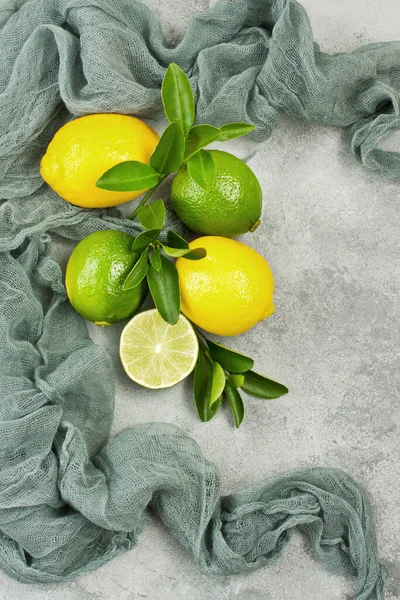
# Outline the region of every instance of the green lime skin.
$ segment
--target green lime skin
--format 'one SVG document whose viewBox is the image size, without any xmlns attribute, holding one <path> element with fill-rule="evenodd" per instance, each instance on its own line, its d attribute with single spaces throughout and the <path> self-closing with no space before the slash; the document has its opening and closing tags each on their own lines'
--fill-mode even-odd
<svg viewBox="0 0 400 600">
<path fill-rule="evenodd" d="M 171 199 L 175 211 L 184 224 L 193 231 L 207 235 L 223 236 L 232 238 L 254 229 L 258 226 L 262 208 L 262 190 L 257 178 L 251 169 L 239 158 L 227 152 L 216 150 L 210 150 L 215 166 L 215 179 L 211 190 L 205 191 L 191 178 L 186 165 L 182 166 L 175 177 L 171 189 Z"/>
<path fill-rule="evenodd" d="M 122 290 L 123 283 L 138 257 L 131 252 L 132 243 L 134 238 L 125 233 L 114 231 L 97 231 L 80 241 L 73 251 L 68 262 L 66 272 L 66 286 L 68 297 L 73 307 L 82 317 L 99 325 L 109 325 L 129 318 L 140 308 L 148 292 L 146 278 L 136 287 L 127 291 Z"/>
</svg>

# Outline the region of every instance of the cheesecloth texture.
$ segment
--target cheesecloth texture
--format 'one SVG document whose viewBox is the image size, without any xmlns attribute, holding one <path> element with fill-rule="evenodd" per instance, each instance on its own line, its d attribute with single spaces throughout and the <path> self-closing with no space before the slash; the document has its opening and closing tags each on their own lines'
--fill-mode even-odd
<svg viewBox="0 0 400 600">
<path fill-rule="evenodd" d="M 70 579 L 95 568 L 134 545 L 153 510 L 203 569 L 215 574 L 246 573 L 264 565 L 280 556 L 294 526 L 306 534 L 318 559 L 331 571 L 355 576 L 355 600 L 382 600 L 386 570 L 379 563 L 371 504 L 363 490 L 342 471 L 320 468 L 304 469 L 267 479 L 244 491 L 221 498 L 217 466 L 205 459 L 196 443 L 177 427 L 161 423 L 138 425 L 109 438 L 113 414 L 114 380 L 110 357 L 104 349 L 91 342 L 84 322 L 67 302 L 60 268 L 49 253 L 53 233 L 78 240 L 96 230 L 113 228 L 135 234 L 139 226 L 122 218 L 117 209 L 85 210 L 69 205 L 44 184 L 39 173 L 39 162 L 56 130 L 73 117 L 90 113 L 115 112 L 156 119 L 161 110 L 160 87 L 165 69 L 171 61 L 180 64 L 190 79 L 197 102 L 197 121 L 219 125 L 230 120 L 255 123 L 254 139 L 261 142 L 271 134 L 282 112 L 306 121 L 348 127 L 351 151 L 367 166 L 391 178 L 400 178 L 400 155 L 379 149 L 380 139 L 399 124 L 400 43 L 371 44 L 348 54 L 327 55 L 314 42 L 306 12 L 295 0 L 264 0 L 222 1 L 192 20 L 182 41 L 174 47 L 166 43 L 160 25 L 147 7 L 133 0 L 0 0 L 0 531 L 0 566 L 11 576 L 23 582 L 56 582 Z"/>
</svg>

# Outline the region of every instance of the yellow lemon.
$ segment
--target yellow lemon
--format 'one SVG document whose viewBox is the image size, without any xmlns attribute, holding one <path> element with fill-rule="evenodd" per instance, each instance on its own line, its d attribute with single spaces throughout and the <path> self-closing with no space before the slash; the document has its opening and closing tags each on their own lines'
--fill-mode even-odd
<svg viewBox="0 0 400 600">
<path fill-rule="evenodd" d="M 96 182 L 105 171 L 123 161 L 133 160 L 149 164 L 150 158 L 159 140 L 159 136 L 149 125 L 132 116 L 116 114 L 93 114 L 72 120 L 56 132 L 41 162 L 41 176 L 62 198 L 75 205 L 87 208 L 98 208 L 118 205 L 137 197 L 145 191 L 121 192 L 104 190 L 96 187 Z"/>
<path fill-rule="evenodd" d="M 228 336 L 240 334 L 251 328 L 257 323 L 273 314 L 274 310 L 273 298 L 274 282 L 272 273 L 266 260 L 254 250 L 242 243 L 228 238 L 216 236 L 206 236 L 197 239 L 190 243 L 190 249 L 204 247 L 208 253 L 204 259 L 192 261 L 181 258 L 177 259 L 176 264 L 179 274 L 181 294 L 181 311 L 194 323 L 206 331 L 217 335 Z"/>
</svg>

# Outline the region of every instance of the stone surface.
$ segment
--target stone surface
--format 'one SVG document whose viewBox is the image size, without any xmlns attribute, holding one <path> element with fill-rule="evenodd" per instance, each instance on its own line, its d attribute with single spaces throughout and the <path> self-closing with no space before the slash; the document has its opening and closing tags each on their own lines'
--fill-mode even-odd
<svg viewBox="0 0 400 600">
<path fill-rule="evenodd" d="M 221 471 L 224 495 L 262 478 L 294 467 L 323 465 L 345 469 L 368 489 L 374 505 L 382 559 L 393 569 L 386 600 L 400 600 L 399 433 L 400 251 L 400 187 L 364 170 L 346 150 L 344 131 L 323 127 L 312 127 L 284 119 L 269 141 L 259 145 L 244 140 L 230 145 L 230 150 L 247 159 L 264 187 L 263 226 L 243 240 L 263 254 L 269 261 L 276 279 L 276 314 L 246 334 L 231 340 L 232 346 L 256 358 L 256 369 L 289 386 L 291 394 L 272 403 L 246 398 L 246 419 L 238 432 L 234 428 L 230 414 L 224 409 L 211 423 L 201 424 L 196 415 L 187 381 L 173 389 L 156 393 L 138 388 L 124 374 L 117 358 L 117 344 L 121 326 L 108 329 L 89 328 L 94 339 L 107 347 L 116 364 L 117 387 L 114 431 L 136 423 L 158 420 L 176 423 L 196 439 L 206 456 L 216 461 Z M 136 548 L 101 569 L 74 582 L 58 586 L 23 586 L 0 574 L 0 600 L 114 600 L 188 600 L 339 600 L 351 597 L 352 583 L 323 571 L 300 536 L 295 534 L 282 560 L 247 577 L 215 578 L 200 572 L 191 558 L 154 518 Z M 336 0 L 305 0 L 317 40 L 326 51 L 351 50 L 363 43 L 399 38 L 400 5 L 398 0 Z M 207 7 L 207 0 L 146 0 L 162 20 L 166 36 L 178 41 L 190 15 Z M 72 246 L 63 242 L 56 245 L 56 256 L 64 263 Z M 387 143 L 400 148 L 400 134 Z"/>
</svg>

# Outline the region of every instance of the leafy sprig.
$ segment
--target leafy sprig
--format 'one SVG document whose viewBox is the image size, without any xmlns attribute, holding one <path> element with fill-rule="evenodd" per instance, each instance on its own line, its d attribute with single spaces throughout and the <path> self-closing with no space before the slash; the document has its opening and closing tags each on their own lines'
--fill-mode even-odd
<svg viewBox="0 0 400 600">
<path fill-rule="evenodd" d="M 152 298 L 157 309 L 165 321 L 173 325 L 178 321 L 180 310 L 180 293 L 178 272 L 175 266 L 167 257 L 181 257 L 191 260 L 198 260 L 206 256 L 205 248 L 198 248 L 191 250 L 187 241 L 175 232 L 169 230 L 166 235 L 167 244 L 160 241 L 159 236 L 165 222 L 165 206 L 162 199 L 157 199 L 143 208 L 138 217 L 144 229 L 133 241 L 131 249 L 136 259 L 134 264 L 124 281 L 123 286 L 124 291 L 137 287 L 146 278 Z"/>
<path fill-rule="evenodd" d="M 116 165 L 104 173 L 96 183 L 99 188 L 116 191 L 135 191 L 149 189 L 130 217 L 131 220 L 138 216 L 154 192 L 169 174 L 176 172 L 183 164 L 187 164 L 188 171 L 192 179 L 206 191 L 212 188 L 215 175 L 215 168 L 212 154 L 204 148 L 214 141 L 225 141 L 245 135 L 251 132 L 255 128 L 252 124 L 238 122 L 228 123 L 219 128 L 206 124 L 194 125 L 195 111 L 194 95 L 186 75 L 178 65 L 171 63 L 167 69 L 162 84 L 161 94 L 165 115 L 169 124 L 162 134 L 158 143 L 151 157 L 149 165 L 138 161 L 126 161 Z"/>
<path fill-rule="evenodd" d="M 201 421 L 205 422 L 211 420 L 217 413 L 225 399 L 227 400 L 233 416 L 236 428 L 239 428 L 244 416 L 244 405 L 239 389 L 252 396 L 267 400 L 277 399 L 289 392 L 287 387 L 253 371 L 254 362 L 251 358 L 230 349 L 220 344 L 210 341 L 197 332 L 199 343 L 199 356 L 194 372 L 194 381 L 193 390 L 195 404 Z"/>
<path fill-rule="evenodd" d="M 132 250 L 136 260 L 124 283 L 124 290 L 133 288 L 146 278 L 155 305 L 163 318 L 170 324 L 176 323 L 179 317 L 180 307 L 179 277 L 175 266 L 167 257 L 182 257 L 189 260 L 198 260 L 206 256 L 205 249 L 199 248 L 191 250 L 186 240 L 173 231 L 166 232 L 166 241 L 160 242 L 159 237 L 165 221 L 165 206 L 163 200 L 159 199 L 147 204 L 154 192 L 167 177 L 186 163 L 190 177 L 206 191 L 212 188 L 215 176 L 215 167 L 212 155 L 205 148 L 214 141 L 222 142 L 246 135 L 255 129 L 253 125 L 239 122 L 227 123 L 219 128 L 208 124 L 194 125 L 195 113 L 194 96 L 187 76 L 174 62 L 168 66 L 163 80 L 161 94 L 165 115 L 169 124 L 162 134 L 148 164 L 135 161 L 125 161 L 111 168 L 100 177 L 96 184 L 99 188 L 116 191 L 147 191 L 129 219 L 137 218 L 145 230 L 134 239 Z M 225 400 L 229 403 L 236 427 L 240 426 L 244 416 L 244 406 L 240 390 L 252 396 L 264 399 L 276 399 L 289 391 L 286 387 L 253 371 L 254 361 L 248 357 L 207 339 L 197 331 L 199 343 L 199 354 L 194 373 L 193 387 L 195 404 L 201 421 L 208 421 L 216 415 Z"/>
</svg>

